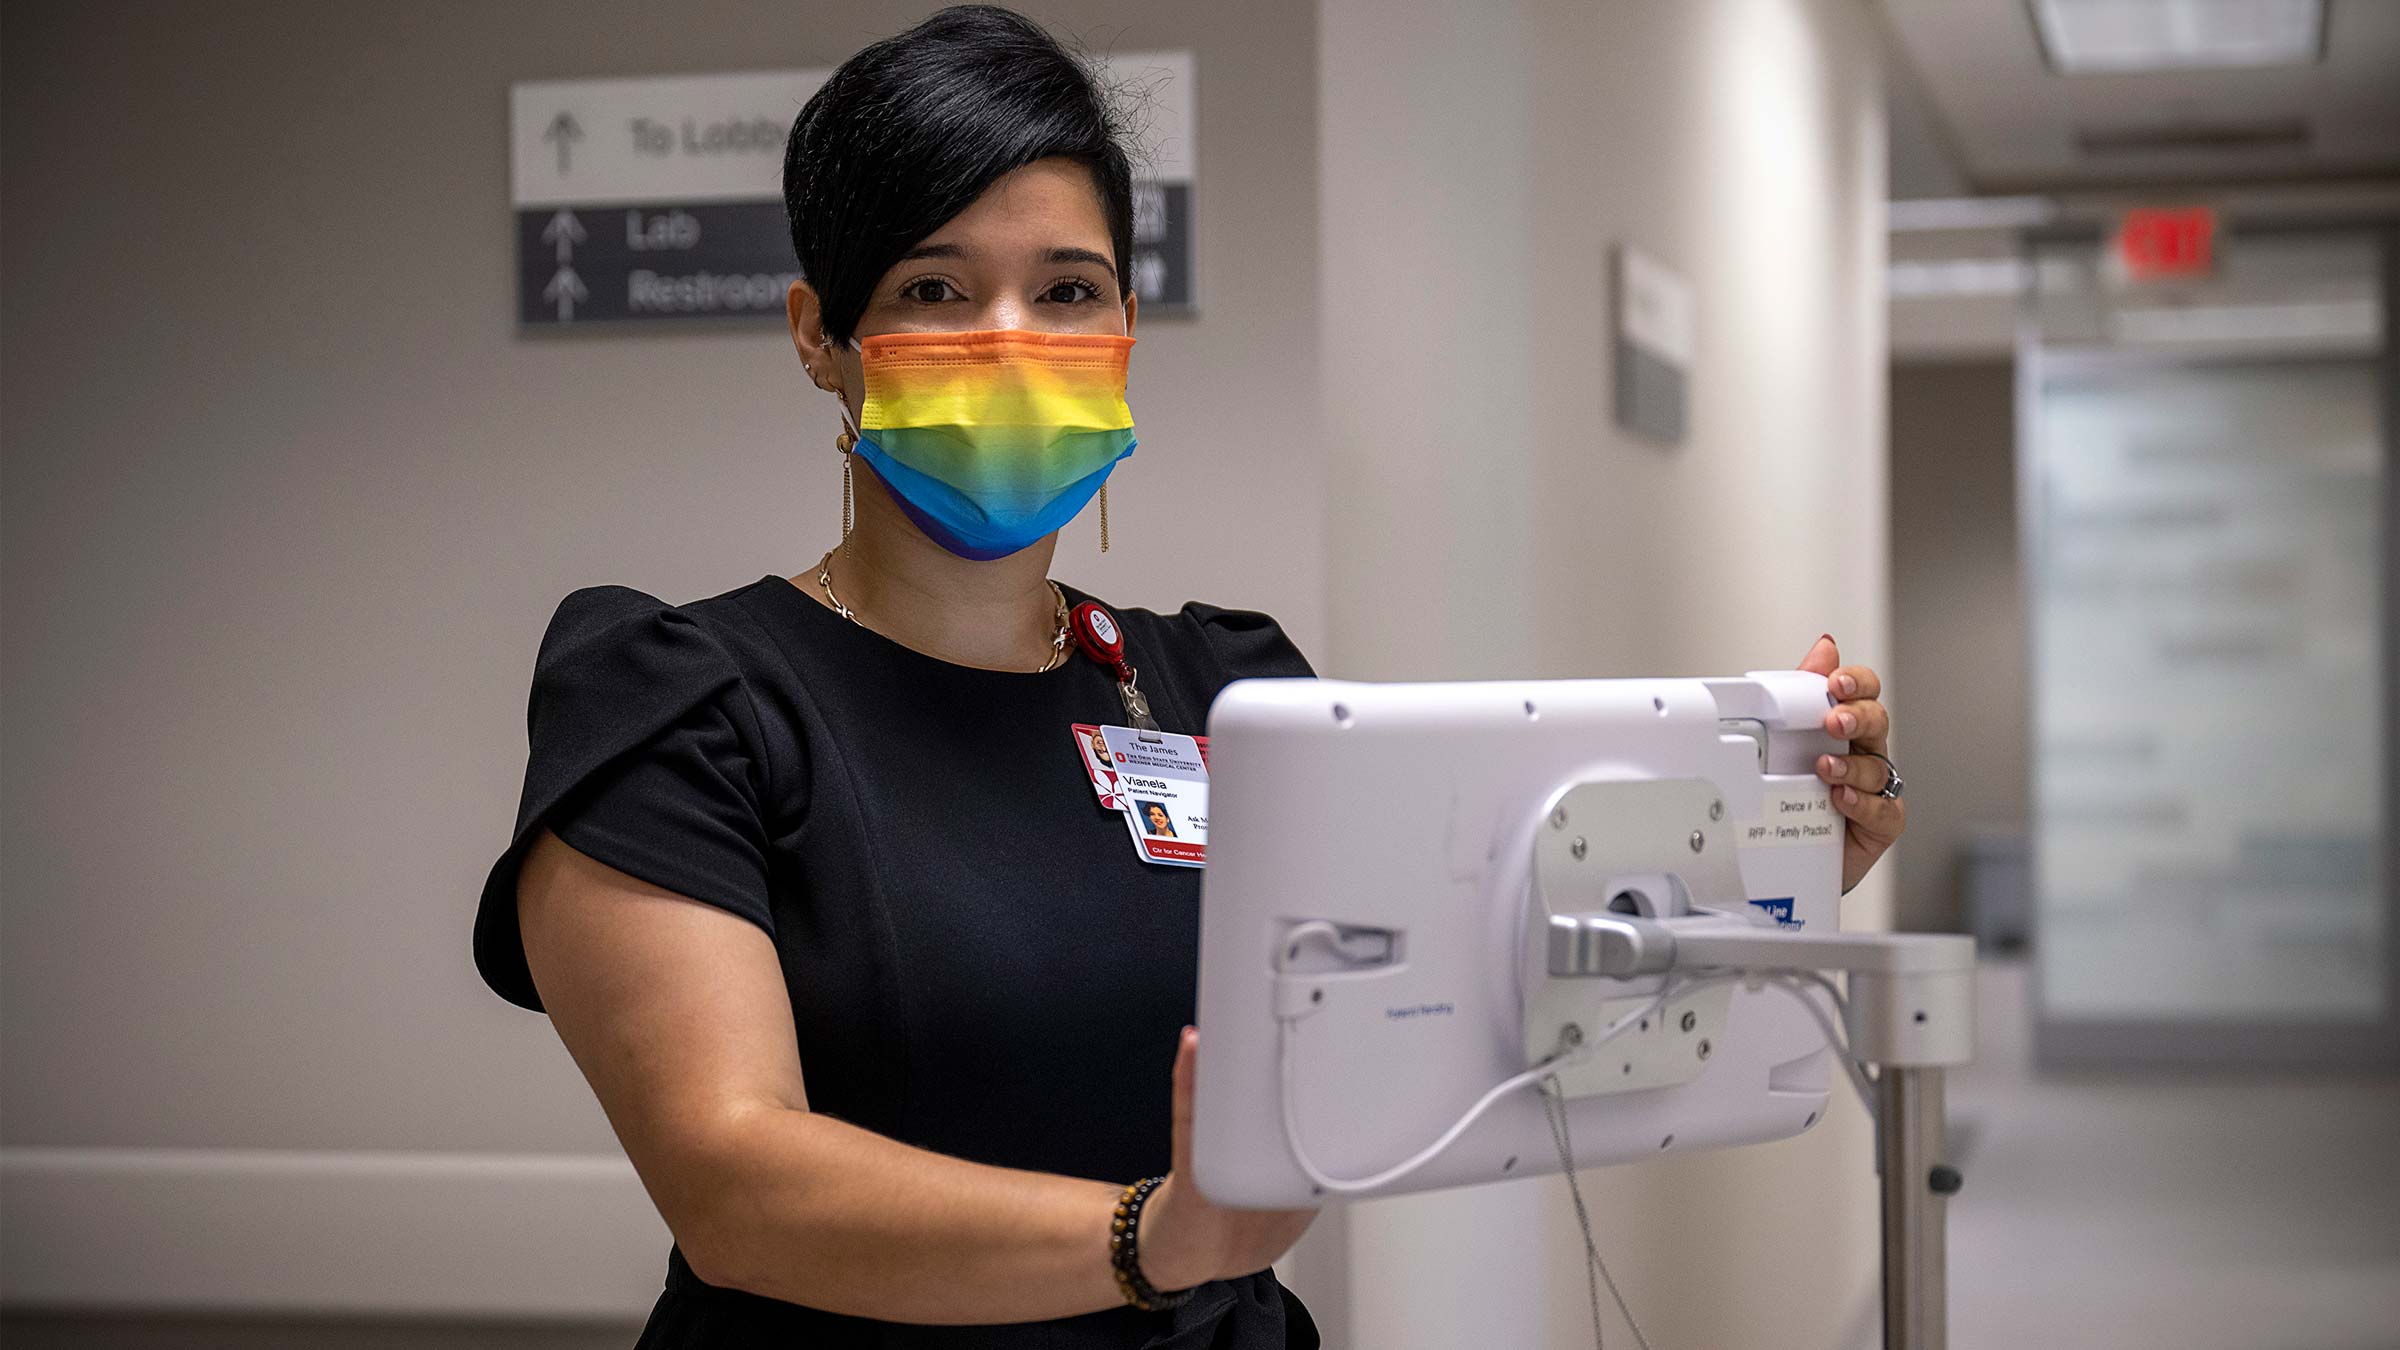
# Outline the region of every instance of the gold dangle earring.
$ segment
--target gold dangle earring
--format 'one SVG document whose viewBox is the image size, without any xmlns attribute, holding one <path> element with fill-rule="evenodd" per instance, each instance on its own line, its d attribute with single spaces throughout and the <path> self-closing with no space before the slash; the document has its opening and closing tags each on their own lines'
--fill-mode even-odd
<svg viewBox="0 0 2400 1350">
<path fill-rule="evenodd" d="M 852 456 L 858 437 L 851 424 L 845 397 L 839 388 L 829 387 L 829 392 L 834 392 L 841 403 L 842 426 L 835 439 L 836 450 L 842 457 L 842 511 L 840 548 L 845 557 L 851 556 L 848 545 L 854 522 L 854 503 L 852 485 Z"/>
<path fill-rule="evenodd" d="M 836 438 L 837 451 L 842 455 L 842 495 L 841 548 L 845 557 L 849 557 L 848 542 L 853 528 L 854 514 L 852 483 L 852 456 L 856 437 L 846 424 Z"/>
<path fill-rule="evenodd" d="M 1108 517 L 1108 486 L 1104 479 L 1099 491 L 1099 510 L 1100 552 L 1105 553 L 1109 550 L 1110 544 Z"/>
<path fill-rule="evenodd" d="M 851 467 L 851 456 L 857 437 L 851 428 L 845 398 L 840 389 L 828 381 L 813 365 L 807 370 L 818 388 L 835 394 L 840 403 L 843 424 L 835 439 L 836 450 L 842 457 L 842 505 L 840 550 L 845 557 L 851 556 L 848 545 L 854 521 Z"/>
</svg>

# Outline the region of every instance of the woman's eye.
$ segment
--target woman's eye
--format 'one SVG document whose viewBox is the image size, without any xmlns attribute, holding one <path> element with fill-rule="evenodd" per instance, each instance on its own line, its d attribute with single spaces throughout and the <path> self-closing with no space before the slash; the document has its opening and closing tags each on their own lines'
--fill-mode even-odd
<svg viewBox="0 0 2400 1350">
<path fill-rule="evenodd" d="M 950 297 L 951 288 L 948 282 L 937 278 L 925 278 L 908 284 L 902 291 L 905 296 L 920 303 L 933 304 L 938 303 Z"/>
<path fill-rule="evenodd" d="M 1042 298 L 1053 303 L 1071 304 L 1098 298 L 1099 290 L 1090 283 L 1079 279 L 1067 279 L 1055 283 L 1044 292 Z"/>
</svg>

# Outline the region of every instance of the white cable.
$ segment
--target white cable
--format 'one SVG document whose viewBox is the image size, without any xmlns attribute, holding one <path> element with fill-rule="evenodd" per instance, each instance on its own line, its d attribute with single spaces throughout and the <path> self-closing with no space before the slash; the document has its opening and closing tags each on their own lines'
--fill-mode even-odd
<svg viewBox="0 0 2400 1350">
<path fill-rule="evenodd" d="M 1370 1177 L 1344 1179 L 1327 1175 L 1313 1163 L 1300 1139 L 1297 1115 L 1296 1017 L 1279 1018 L 1279 1044 L 1281 1116 L 1287 1149 L 1304 1176 L 1324 1193 L 1357 1194 L 1381 1188 L 1414 1173 L 1440 1156 L 1498 1100 L 1525 1086 L 1548 1081 L 1544 1105 L 1586 1247 L 1587 1271 L 1603 1280 L 1641 1350 L 1652 1349 L 1600 1255 L 1581 1194 L 1567 1129 L 1564 1090 L 1556 1082 L 1557 1072 L 1600 1048 L 1659 1010 L 1677 994 L 1732 980 L 1765 983 L 1781 990 L 1805 1006 L 1871 1117 L 1875 1114 L 1874 1090 L 1863 1069 L 1849 1054 L 1847 1044 L 1834 1023 L 1803 986 L 1804 982 L 1823 988 L 1838 1010 L 1846 1010 L 1846 998 L 1821 972 L 1737 969 L 1681 978 L 1668 974 L 1656 996 L 1636 1011 L 1623 1016 L 1597 1036 L 1565 1052 L 1551 1056 L 1488 1090 L 1450 1127 L 1418 1153 Z M 1600 1343 L 1601 1331 L 1596 1286 L 1592 1288 L 1595 1346 Z"/>
<path fill-rule="evenodd" d="M 1789 994 L 1806 1007 L 1825 1038 L 1828 1047 L 1839 1061 L 1869 1118 L 1876 1116 L 1875 1091 L 1863 1068 L 1850 1054 L 1845 1040 L 1815 1000 L 1808 997 L 1801 985 L 1802 980 L 1813 982 L 1826 991 L 1838 1008 L 1846 1012 L 1846 1000 L 1839 990 L 1822 974 L 1811 971 L 1769 976 L 1765 982 Z"/>
<path fill-rule="evenodd" d="M 1297 1080 L 1294 1019 L 1286 1018 L 1279 1022 L 1279 1048 L 1282 1121 L 1286 1144 L 1296 1164 L 1311 1183 L 1326 1192 L 1349 1195 L 1374 1190 L 1408 1176 L 1440 1156 L 1498 1100 L 1512 1092 L 1540 1081 L 1618 1037 L 1640 1020 L 1653 1014 L 1678 992 L 1736 978 L 1728 975 L 1678 982 L 1671 975 L 1655 998 L 1638 1010 L 1619 1019 L 1599 1035 L 1562 1054 L 1554 1055 L 1489 1089 L 1454 1124 L 1420 1152 L 1370 1177 L 1345 1179 L 1328 1176 L 1313 1164 L 1301 1142 L 1296 1110 Z"/>
<path fill-rule="evenodd" d="M 1294 1103 L 1297 1089 L 1292 1023 L 1281 1023 L 1279 1054 L 1282 1064 L 1282 1113 L 1286 1142 L 1297 1165 L 1312 1184 L 1325 1192 L 1353 1194 L 1374 1190 L 1409 1175 L 1439 1156 L 1499 1098 L 1537 1081 L 1552 1071 L 1547 1062 L 1507 1079 L 1484 1094 L 1462 1117 L 1425 1149 L 1393 1167 L 1367 1178 L 1343 1179 L 1326 1175 L 1312 1163 L 1300 1142 Z"/>
<path fill-rule="evenodd" d="M 1544 1105 L 1587 1255 L 1587 1281 L 1596 1350 L 1605 1350 L 1598 1292 L 1603 1281 L 1640 1350 L 1653 1350 L 1624 1296 L 1599 1253 L 1573 1159 L 1563 1087 L 1552 1074 L 1543 1084 Z M 1846 1000 L 1840 989 L 1821 973 L 1813 971 L 1758 972 L 1738 971 L 1740 977 L 1775 985 L 1801 1002 L 1810 1012 L 1831 1051 L 1837 1056 L 1871 1119 L 1875 1114 L 1873 1090 L 1862 1068 L 1848 1053 L 1846 1042 L 1818 1004 L 1806 994 L 1802 981 L 1816 984 L 1825 991 L 1838 1010 L 1846 1011 Z"/>
<path fill-rule="evenodd" d="M 1656 1012 L 1677 994 L 1732 980 L 1756 981 L 1781 990 L 1801 1004 L 1815 1022 L 1871 1119 L 1876 1111 L 1874 1085 L 1850 1054 L 1843 1036 L 1819 1004 L 1807 996 L 1802 981 L 1819 985 L 1840 1010 L 1847 1002 L 1837 987 L 1819 972 L 1740 969 L 1684 978 L 1680 983 L 1670 974 L 1657 995 L 1640 1009 L 1619 1019 L 1597 1036 L 1568 1051 L 1550 1057 L 1491 1088 L 1431 1144 L 1400 1163 L 1366 1178 L 1335 1178 L 1315 1166 L 1300 1139 L 1297 1114 L 1296 1018 L 1279 1020 L 1279 1043 L 1281 1115 L 1286 1144 L 1295 1162 L 1313 1186 L 1335 1194 L 1356 1194 L 1381 1188 L 1416 1172 L 1442 1154 L 1502 1097 L 1551 1076 L 1623 1034 L 1630 1027 Z"/>
<path fill-rule="evenodd" d="M 1804 1006 L 1819 1029 L 1827 1047 L 1838 1060 L 1870 1119 L 1876 1114 L 1876 1093 L 1873 1079 L 1866 1074 L 1864 1067 L 1849 1054 L 1846 1038 L 1818 1004 L 1806 996 L 1803 981 L 1823 989 L 1838 1012 L 1847 1015 L 1847 999 L 1838 986 L 1820 971 L 1804 969 L 1707 967 L 1712 976 L 1740 979 L 1751 985 L 1773 987 L 1789 995 Z"/>
<path fill-rule="evenodd" d="M 1774 986 L 1804 1005 L 1871 1118 L 1876 1114 L 1874 1087 L 1833 1021 L 1804 986 L 1814 983 L 1845 1016 L 1848 1002 L 1840 989 L 1819 971 L 1733 969 L 1694 975 L 1667 974 L 1654 998 L 1582 1044 L 1548 1058 L 1492 1087 L 1430 1145 L 1403 1161 L 1370 1177 L 1345 1179 L 1328 1176 L 1311 1161 L 1301 1141 L 1297 1117 L 1296 1017 L 1280 1017 L 1278 1044 L 1282 1125 L 1288 1150 L 1305 1177 L 1322 1192 L 1354 1194 L 1375 1190 L 1408 1176 L 1439 1157 L 1497 1101 L 1524 1086 L 1543 1083 L 1544 1108 L 1585 1245 L 1596 1350 L 1601 1349 L 1602 1327 L 1595 1274 L 1606 1286 L 1641 1350 L 1652 1350 L 1623 1295 L 1600 1255 L 1580 1188 L 1567 1124 L 1566 1097 L 1555 1075 L 1663 1008 L 1677 994 L 1732 980 Z M 1320 921 L 1310 927 L 1334 928 Z"/>
<path fill-rule="evenodd" d="M 1587 1278 L 1595 1338 L 1595 1350 L 1605 1350 L 1598 1296 L 1599 1282 L 1603 1280 L 1641 1350 L 1652 1350 L 1623 1295 L 1599 1253 L 1586 1206 L 1581 1193 L 1569 1135 L 1563 1086 L 1553 1077 L 1543 1083 L 1544 1104 L 1586 1250 L 1587 1258 Z"/>
</svg>

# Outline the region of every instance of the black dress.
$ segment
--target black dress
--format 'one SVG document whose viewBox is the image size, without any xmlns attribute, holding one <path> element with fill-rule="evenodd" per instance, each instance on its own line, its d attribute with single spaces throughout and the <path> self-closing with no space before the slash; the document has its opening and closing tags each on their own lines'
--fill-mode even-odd
<svg viewBox="0 0 2400 1350">
<path fill-rule="evenodd" d="M 486 983 L 509 1001 L 539 1011 L 516 922 L 515 879 L 524 848 L 545 823 L 574 848 L 634 876 L 754 921 L 772 937 L 789 988 L 810 1107 L 902 1142 L 983 1163 L 1124 1183 L 1169 1169 L 1169 1071 L 1180 1027 L 1195 1021 L 1199 871 L 1138 862 L 1121 819 L 1098 803 L 1071 736 L 1072 723 L 1123 723 L 1114 677 L 1080 655 L 1043 675 L 964 668 L 910 650 L 838 616 L 777 575 L 735 590 L 680 606 L 617 586 L 578 590 L 563 600 L 540 645 L 529 708 L 530 760 L 514 838 L 486 881 L 475 926 L 474 955 Z M 710 1285 L 670 1250 L 664 1287 L 640 1347 L 993 1347 L 1281 1350 L 1318 1344 L 1313 1322 L 1269 1271 L 1209 1285 L 1178 1311 L 1149 1313 L 1125 1307 L 1041 1323 L 939 1328 L 868 1321 Z M 1269 617 L 1191 603 L 1173 615 L 1114 609 L 1159 725 L 1197 735 L 1216 692 L 1236 677 L 1309 675 L 1308 664 Z"/>
</svg>

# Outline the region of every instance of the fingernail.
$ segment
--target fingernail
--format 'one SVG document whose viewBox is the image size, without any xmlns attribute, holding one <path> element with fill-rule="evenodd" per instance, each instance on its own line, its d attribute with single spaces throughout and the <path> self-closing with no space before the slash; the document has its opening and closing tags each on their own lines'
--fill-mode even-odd
<svg viewBox="0 0 2400 1350">
<path fill-rule="evenodd" d="M 1822 770 L 1830 780 L 1840 777 L 1843 767 L 1843 762 L 1839 757 L 1831 756 L 1826 756 L 1823 760 Z"/>
<path fill-rule="evenodd" d="M 1837 722 L 1845 735 L 1853 734 L 1857 725 L 1855 716 L 1847 712 L 1837 713 Z"/>
<path fill-rule="evenodd" d="M 1856 693 L 1857 687 L 1855 679 L 1846 674 L 1835 677 L 1835 683 L 1840 693 L 1846 697 Z"/>
<path fill-rule="evenodd" d="M 1854 804 L 1857 795 L 1856 790 L 1847 786 L 1835 788 L 1835 792 L 1841 804 L 1846 806 Z"/>
<path fill-rule="evenodd" d="M 1823 633 L 1820 637 L 1819 641 L 1835 641 L 1833 635 L 1829 633 Z"/>
</svg>

